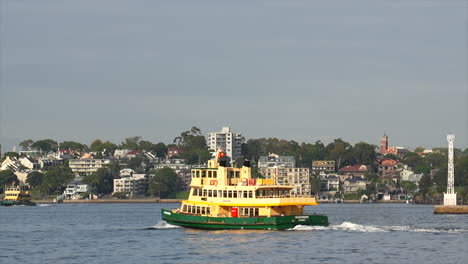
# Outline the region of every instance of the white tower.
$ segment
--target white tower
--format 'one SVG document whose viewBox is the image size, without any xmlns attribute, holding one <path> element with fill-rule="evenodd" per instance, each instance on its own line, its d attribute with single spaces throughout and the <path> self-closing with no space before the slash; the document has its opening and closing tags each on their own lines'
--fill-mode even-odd
<svg viewBox="0 0 468 264">
<path fill-rule="evenodd" d="M 454 191 L 454 151 L 453 153 L 454 145 L 454 141 L 455 137 L 453 134 L 449 134 L 448 136 L 447 134 L 448 146 L 448 176 L 447 189 L 447 193 L 444 193 L 444 205 L 456 205 L 456 194 Z"/>
</svg>

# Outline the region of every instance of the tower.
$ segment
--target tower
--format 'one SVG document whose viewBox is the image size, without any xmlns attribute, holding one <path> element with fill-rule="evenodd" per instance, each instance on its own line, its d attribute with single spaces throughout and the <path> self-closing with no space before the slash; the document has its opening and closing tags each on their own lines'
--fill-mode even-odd
<svg viewBox="0 0 468 264">
<path fill-rule="evenodd" d="M 456 205 L 456 194 L 454 191 L 454 152 L 453 154 L 454 142 L 455 137 L 453 134 L 449 134 L 448 136 L 447 134 L 448 146 L 448 174 L 447 189 L 447 193 L 444 193 L 444 205 Z"/>
<path fill-rule="evenodd" d="M 383 154 L 387 153 L 388 147 L 388 137 L 385 133 L 384 136 L 382 136 L 380 144 L 380 154 L 385 155 Z"/>
</svg>

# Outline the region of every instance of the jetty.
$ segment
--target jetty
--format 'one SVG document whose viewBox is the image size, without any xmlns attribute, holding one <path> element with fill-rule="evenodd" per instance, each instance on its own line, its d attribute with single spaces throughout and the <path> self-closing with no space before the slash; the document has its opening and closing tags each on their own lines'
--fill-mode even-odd
<svg viewBox="0 0 468 264">
<path fill-rule="evenodd" d="M 468 214 L 468 205 L 436 205 L 434 209 L 434 214 Z"/>
</svg>

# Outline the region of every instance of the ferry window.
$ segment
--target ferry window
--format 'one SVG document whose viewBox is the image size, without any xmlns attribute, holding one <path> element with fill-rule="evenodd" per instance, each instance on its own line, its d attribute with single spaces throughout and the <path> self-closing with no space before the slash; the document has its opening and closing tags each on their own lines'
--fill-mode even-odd
<svg viewBox="0 0 468 264">
<path fill-rule="evenodd" d="M 199 178 L 200 176 L 200 171 L 197 170 L 196 173 L 196 177 Z"/>
<path fill-rule="evenodd" d="M 208 197 L 212 197 L 213 195 L 212 190 L 208 190 Z"/>
<path fill-rule="evenodd" d="M 240 172 L 238 171 L 235 172 L 235 177 L 238 178 L 240 178 Z"/>
<path fill-rule="evenodd" d="M 192 206 L 189 205 L 188 208 L 187 212 L 191 213 L 192 211 Z"/>
<path fill-rule="evenodd" d="M 232 198 L 232 190 L 229 190 L 228 193 L 228 198 Z"/>
<path fill-rule="evenodd" d="M 234 171 L 229 171 L 229 175 L 228 173 L 229 177 L 229 178 L 233 178 L 234 176 Z"/>
<path fill-rule="evenodd" d="M 202 189 L 198 189 L 198 196 L 202 196 Z"/>
<path fill-rule="evenodd" d="M 248 196 L 249 194 L 249 198 L 253 198 L 253 192 L 251 191 L 249 191 Z"/>
<path fill-rule="evenodd" d="M 206 210 L 206 212 L 209 216 L 210 212 L 210 207 L 207 207 Z"/>
<path fill-rule="evenodd" d="M 223 190 L 223 197 L 226 198 L 227 198 L 227 191 L 225 190 Z"/>
<path fill-rule="evenodd" d="M 255 208 L 254 210 L 254 214 L 255 216 L 259 216 L 259 208 Z"/>
<path fill-rule="evenodd" d="M 259 190 L 256 190 L 255 193 L 255 197 L 259 197 Z"/>
<path fill-rule="evenodd" d="M 248 196 L 247 192 L 248 191 L 243 191 L 243 198 L 247 198 L 247 194 Z"/>
<path fill-rule="evenodd" d="M 206 178 L 206 171 L 203 170 L 202 173 L 202 178 Z"/>
<path fill-rule="evenodd" d="M 207 191 L 205 188 L 203 191 L 203 197 L 207 197 Z"/>
<path fill-rule="evenodd" d="M 213 190 L 213 197 L 217 197 L 218 195 L 217 196 L 217 191 L 215 190 Z"/>
<path fill-rule="evenodd" d="M 192 171 L 191 174 L 192 174 L 192 178 L 195 178 L 196 176 L 195 171 Z"/>
<path fill-rule="evenodd" d="M 223 197 L 222 192 L 220 189 L 218 192 L 218 197 Z"/>
<path fill-rule="evenodd" d="M 205 207 L 202 207 L 201 210 L 201 214 L 206 214 Z"/>
<path fill-rule="evenodd" d="M 254 212 L 253 208 L 250 208 L 249 211 L 249 216 L 254 216 Z"/>
<path fill-rule="evenodd" d="M 237 198 L 237 191 L 233 191 L 233 198 Z"/>
<path fill-rule="evenodd" d="M 213 178 L 217 178 L 217 171 L 213 171 Z"/>
<path fill-rule="evenodd" d="M 207 174 L 208 172 L 208 178 L 212 178 L 212 171 L 208 171 Z"/>
<path fill-rule="evenodd" d="M 200 214 L 200 208 L 198 205 L 196 208 L 196 213 L 199 214 Z"/>
<path fill-rule="evenodd" d="M 193 189 L 193 194 L 191 195 L 196 196 L 197 196 L 198 190 L 199 189 Z"/>
<path fill-rule="evenodd" d="M 187 212 L 187 205 L 183 205 L 183 209 L 182 210 L 183 212 Z"/>
</svg>

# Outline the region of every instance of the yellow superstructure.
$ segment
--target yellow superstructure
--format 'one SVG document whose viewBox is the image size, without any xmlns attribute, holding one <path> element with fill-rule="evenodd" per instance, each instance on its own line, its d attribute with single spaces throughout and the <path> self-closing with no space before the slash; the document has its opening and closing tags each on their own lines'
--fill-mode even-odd
<svg viewBox="0 0 468 264">
<path fill-rule="evenodd" d="M 30 201 L 31 199 L 30 192 L 25 187 L 17 186 L 12 186 L 10 187 L 5 187 L 4 190 L 4 201 Z"/>
<path fill-rule="evenodd" d="M 225 166 L 217 159 L 213 159 L 208 162 L 208 168 L 192 169 L 192 177 L 190 194 L 188 200 L 183 201 L 178 211 L 183 214 L 217 217 L 251 217 L 256 216 L 263 217 L 295 215 L 302 215 L 304 206 L 309 205 L 317 205 L 315 197 L 310 195 L 291 195 L 291 190 L 295 187 L 288 185 L 275 185 L 274 179 L 253 179 L 251 176 L 251 169 L 248 163 L 240 168 Z"/>
</svg>

